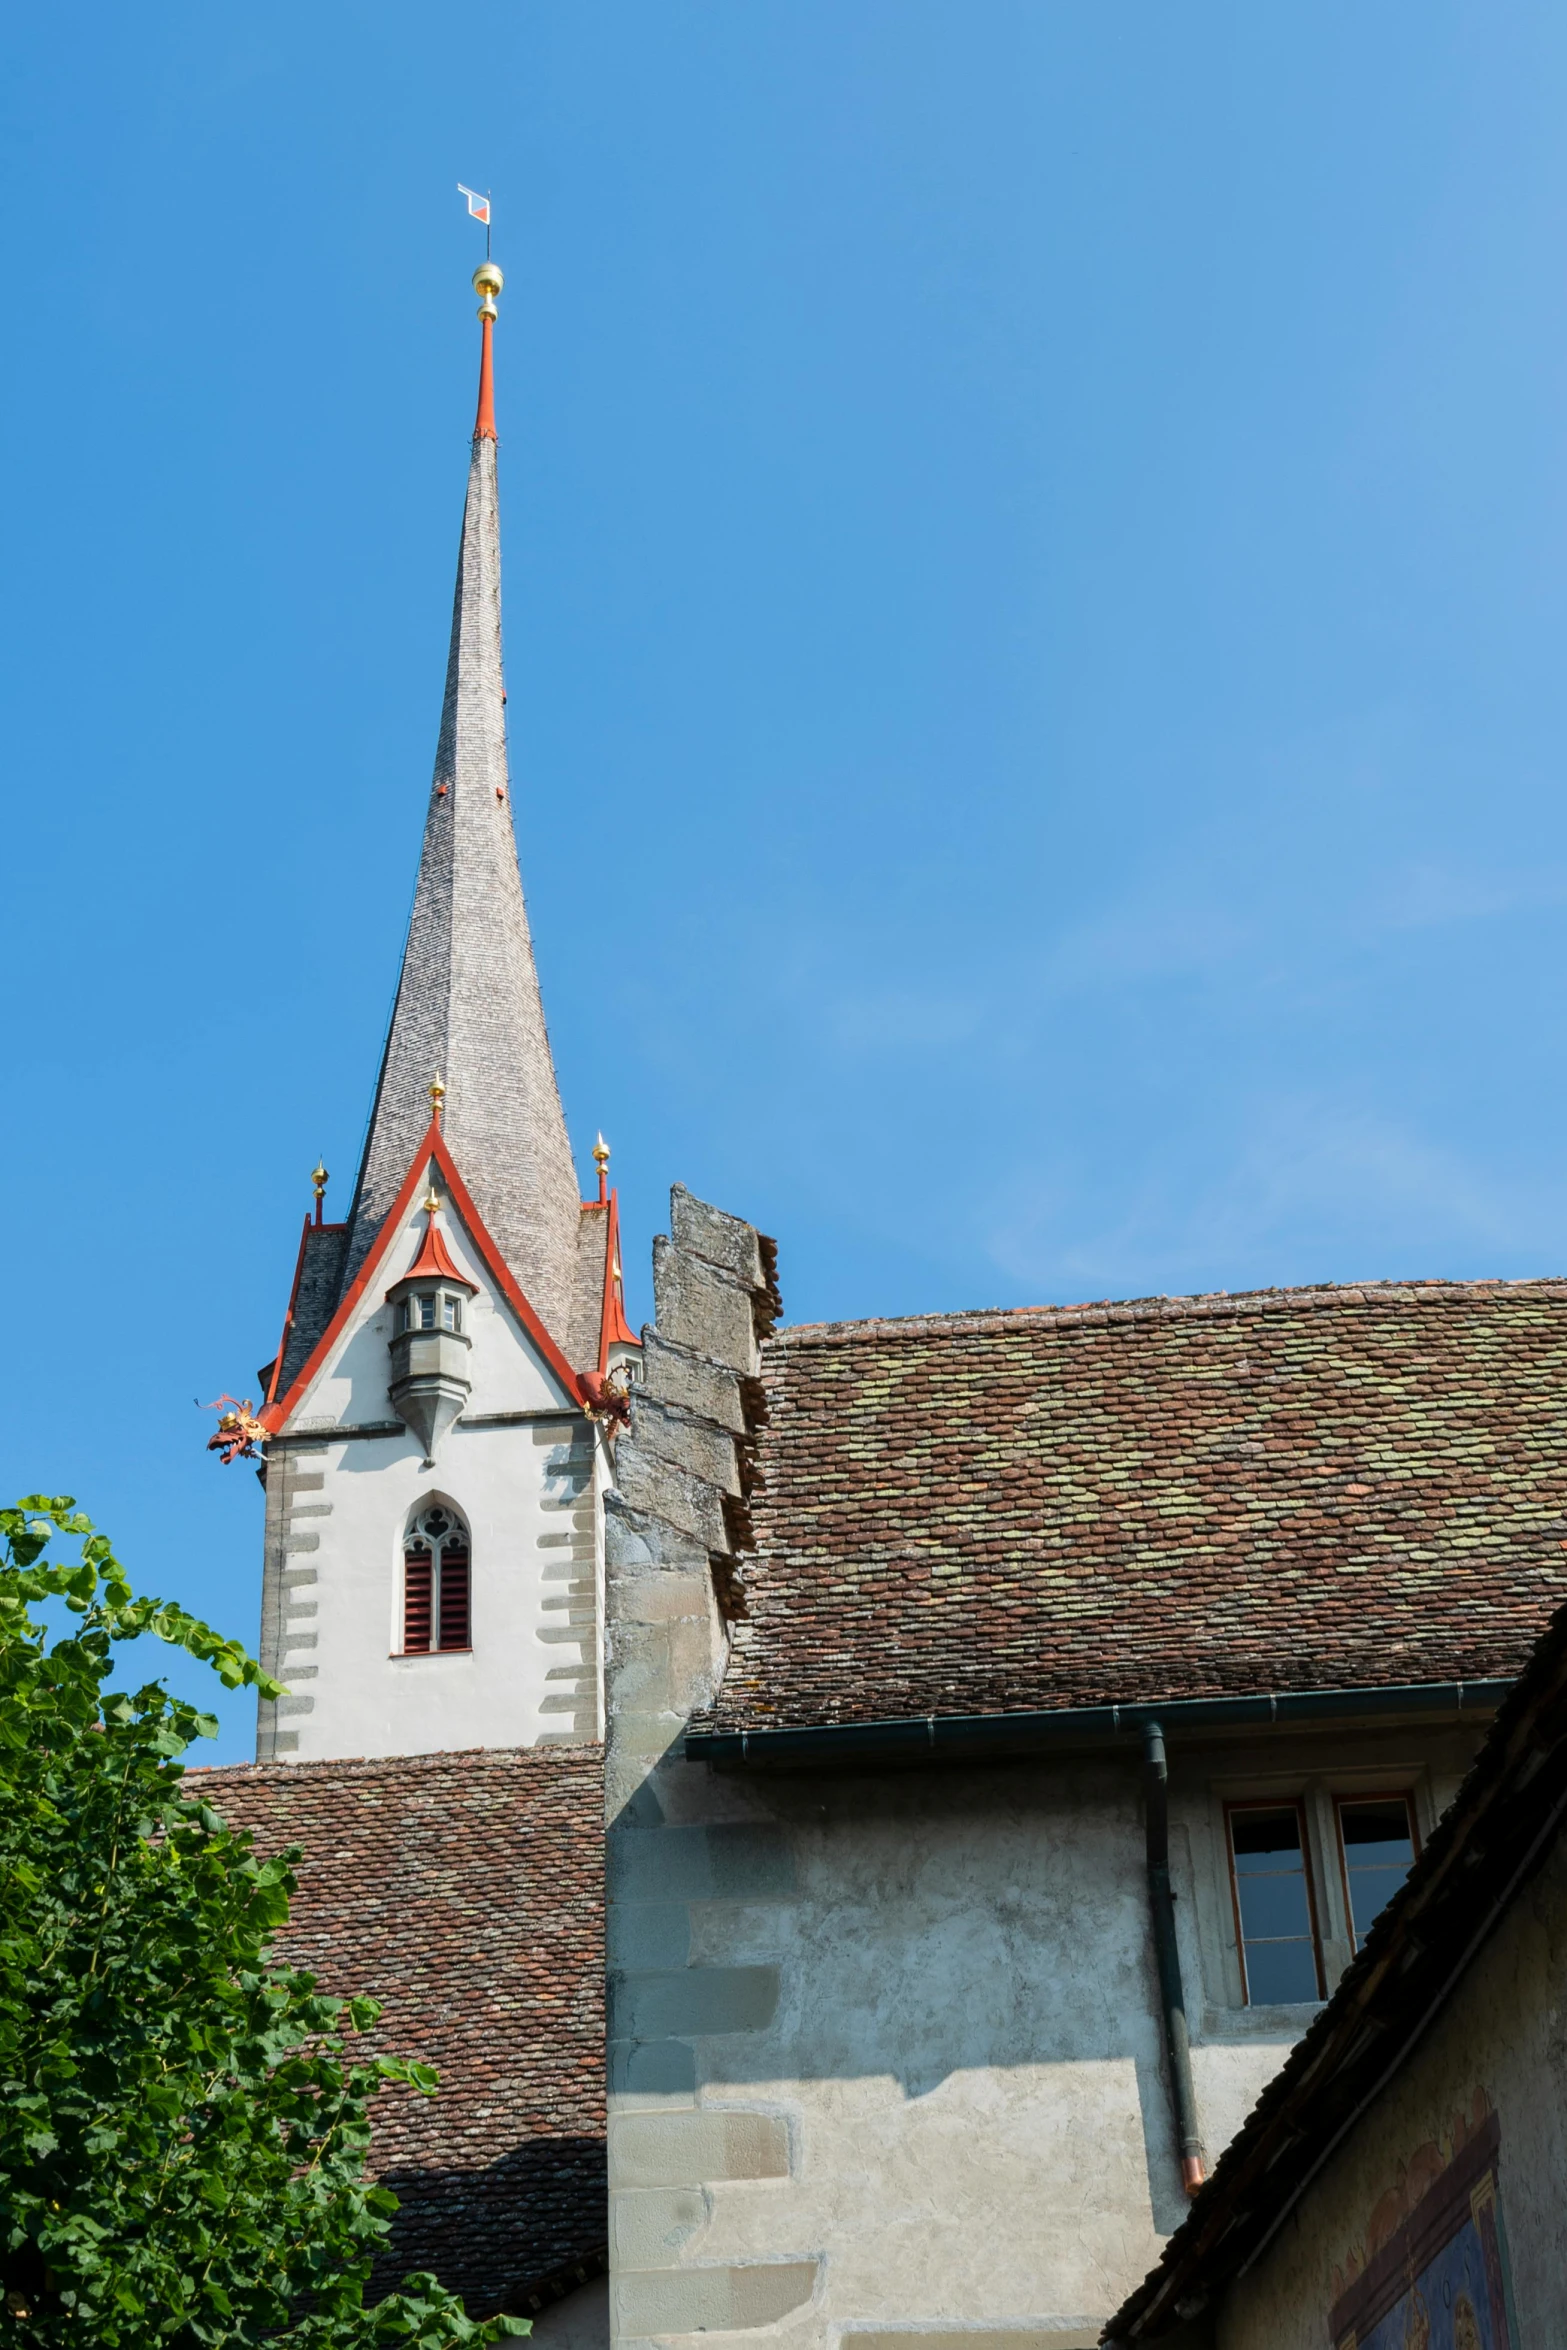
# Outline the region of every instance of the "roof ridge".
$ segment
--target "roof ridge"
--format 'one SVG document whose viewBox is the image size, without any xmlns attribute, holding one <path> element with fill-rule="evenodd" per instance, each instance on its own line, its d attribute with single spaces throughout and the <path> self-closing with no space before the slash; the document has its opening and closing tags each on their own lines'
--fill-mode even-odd
<svg viewBox="0 0 1567 2350">
<path fill-rule="evenodd" d="M 915 1337 L 941 1333 L 1037 1327 L 1043 1324 L 1213 1316 L 1239 1308 L 1281 1310 L 1291 1305 L 1425 1302 L 1480 1295 L 1515 1295 L 1532 1290 L 1567 1299 L 1567 1274 L 1518 1277 L 1483 1277 L 1470 1280 L 1433 1277 L 1275 1286 L 1247 1291 L 1149 1295 L 1144 1297 L 938 1311 L 906 1316 L 880 1316 L 778 1327 L 767 1343 L 773 1348 L 793 1343 L 828 1345 L 853 1336 L 876 1335 Z"/>
<path fill-rule="evenodd" d="M 340 1775 L 405 1777 L 412 1772 L 433 1774 L 434 1767 L 471 1769 L 476 1763 L 491 1767 L 513 1767 L 521 1761 L 548 1758 L 551 1765 L 567 1759 L 602 1759 L 602 1746 L 595 1742 L 507 1747 L 480 1747 L 437 1751 L 424 1754 L 223 1763 L 186 1764 L 185 1779 L 244 1774 L 249 1778 L 270 1777 L 292 1782 L 307 1777 Z"/>
</svg>

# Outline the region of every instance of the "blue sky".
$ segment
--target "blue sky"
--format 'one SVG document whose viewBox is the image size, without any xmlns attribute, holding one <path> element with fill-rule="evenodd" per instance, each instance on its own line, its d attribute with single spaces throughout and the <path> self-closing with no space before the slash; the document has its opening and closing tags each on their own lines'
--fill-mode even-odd
<svg viewBox="0 0 1567 2350">
<path fill-rule="evenodd" d="M 460 179 L 493 188 L 506 289 L 498 346 L 514 795 L 552 1033 L 580 1160 L 601 1124 L 614 1146 L 639 1318 L 649 1243 L 675 1178 L 776 1233 L 792 1319 L 1404 1274 L 1524 1275 L 1564 1264 L 1563 934 L 1567 921 L 1567 18 L 1558 7 L 859 0 L 659 0 L 124 9 L 12 10 L 0 46 L 7 342 L 0 650 L 9 827 L 6 972 L 14 1334 L 0 1379 L 7 1489 L 69 1489 L 112 1531 L 137 1578 L 255 1636 L 261 1498 L 248 1470 L 209 1462 L 194 1397 L 249 1391 L 275 1340 L 317 1151 L 346 1201 L 397 965 L 434 740 L 477 354 Z M 237 1702 L 219 1752 L 246 1751 Z"/>
</svg>

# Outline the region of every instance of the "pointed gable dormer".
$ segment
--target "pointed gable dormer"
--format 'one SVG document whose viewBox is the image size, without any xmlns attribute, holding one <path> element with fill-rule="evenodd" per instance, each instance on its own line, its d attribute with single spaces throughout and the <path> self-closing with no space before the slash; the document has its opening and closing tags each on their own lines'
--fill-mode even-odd
<svg viewBox="0 0 1567 2350">
<path fill-rule="evenodd" d="M 342 1284 L 352 1283 L 405 1179 L 424 1132 L 432 1073 L 445 1078 L 445 1138 L 483 1219 L 512 1275 L 558 1343 L 569 1344 L 576 1308 L 581 1207 L 545 1020 L 519 870 L 508 765 L 502 656 L 500 557 L 491 337 L 502 273 L 488 262 L 475 275 L 482 331 L 480 386 L 460 547 L 444 704 L 413 909 L 348 1229 Z"/>
</svg>

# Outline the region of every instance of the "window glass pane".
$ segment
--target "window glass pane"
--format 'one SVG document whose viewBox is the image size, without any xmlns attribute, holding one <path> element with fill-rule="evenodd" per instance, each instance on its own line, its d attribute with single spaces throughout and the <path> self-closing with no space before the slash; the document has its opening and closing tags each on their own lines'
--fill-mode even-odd
<svg viewBox="0 0 1567 2350">
<path fill-rule="evenodd" d="M 1317 2001 L 1319 1990 L 1314 1949 L 1308 1941 L 1247 1943 L 1246 1968 L 1249 2004 L 1295 2003 Z"/>
<path fill-rule="evenodd" d="M 1353 1933 L 1356 1951 L 1362 1947 L 1371 1924 L 1404 1879 L 1415 1855 L 1408 1803 L 1403 1797 L 1341 1801 L 1338 1810 Z"/>
<path fill-rule="evenodd" d="M 1243 1932 L 1247 1940 L 1287 1937 L 1310 1937 L 1311 1920 L 1304 1873 L 1297 1853 L 1291 1873 L 1266 1876 L 1239 1876 L 1238 1887 Z"/>
<path fill-rule="evenodd" d="M 446 1330 L 456 1332 L 459 1327 L 459 1300 L 450 1294 L 443 1294 L 442 1300 L 443 1318 L 443 1325 Z"/>
<path fill-rule="evenodd" d="M 420 1329 L 433 1330 L 436 1326 L 436 1302 L 433 1296 L 420 1296 L 417 1301 Z"/>
<path fill-rule="evenodd" d="M 1282 1865 L 1283 1856 L 1300 1853 L 1300 1816 L 1293 1805 L 1276 1807 L 1237 1809 L 1231 1813 L 1232 1838 L 1237 1870 L 1266 1869 Z"/>
<path fill-rule="evenodd" d="M 1321 1996 L 1300 1815 L 1294 1805 L 1241 1808 L 1230 1813 L 1231 1846 L 1248 2003 L 1255 2004 L 1312 2001 Z"/>
</svg>

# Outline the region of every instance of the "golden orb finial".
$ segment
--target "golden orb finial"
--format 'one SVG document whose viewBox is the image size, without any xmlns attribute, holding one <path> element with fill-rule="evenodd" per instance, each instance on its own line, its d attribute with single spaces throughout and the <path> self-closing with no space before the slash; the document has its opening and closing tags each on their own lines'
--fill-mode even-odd
<svg viewBox="0 0 1567 2350">
<path fill-rule="evenodd" d="M 592 1154 L 597 1167 L 598 1183 L 598 1197 L 601 1202 L 607 1199 L 607 1171 L 611 1153 L 600 1130 Z"/>
<path fill-rule="evenodd" d="M 438 1123 L 442 1117 L 446 1088 L 437 1069 L 427 1091 L 432 1104 L 432 1113 Z"/>
<path fill-rule="evenodd" d="M 428 1215 L 433 1218 L 440 1208 L 441 1202 L 432 1182 L 426 1196 L 420 1204 L 423 1211 Z"/>
<path fill-rule="evenodd" d="M 329 1180 L 329 1174 L 322 1160 L 318 1160 L 311 1177 L 318 1202 L 323 1197 Z"/>
<path fill-rule="evenodd" d="M 496 298 L 504 288 L 504 278 L 501 269 L 492 261 L 488 259 L 473 272 L 472 285 L 481 298 L 478 314 L 480 318 L 494 319 L 498 315 Z"/>
</svg>

